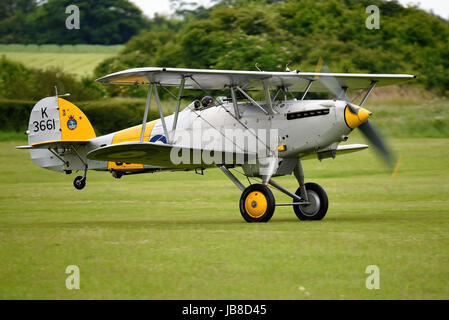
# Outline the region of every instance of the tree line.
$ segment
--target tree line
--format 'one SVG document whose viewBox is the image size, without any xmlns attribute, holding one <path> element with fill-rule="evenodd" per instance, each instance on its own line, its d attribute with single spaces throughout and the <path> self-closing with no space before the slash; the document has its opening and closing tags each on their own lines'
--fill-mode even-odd
<svg viewBox="0 0 449 320">
<path fill-rule="evenodd" d="M 418 74 L 417 83 L 444 94 L 449 94 L 449 23 L 444 19 L 413 6 L 405 8 L 396 1 L 374 0 L 297 0 L 275 1 L 227 0 L 219 2 L 210 9 L 199 8 L 195 11 L 185 12 L 181 25 L 174 19 L 159 17 L 153 21 L 152 29 L 144 31 L 131 39 L 117 57 L 107 60 L 98 67 L 96 72 L 98 76 L 131 67 L 154 66 L 256 70 L 255 64 L 267 71 L 284 71 L 287 64 L 291 70 L 314 71 L 318 60 L 321 56 L 334 72 L 401 73 Z M 380 12 L 380 29 L 368 29 L 365 23 L 367 18 L 366 7 L 376 5 Z"/>
<path fill-rule="evenodd" d="M 127 0 L 104 0 L 100 1 L 80 0 L 49 0 L 44 3 L 34 0 L 0 0 L 0 42 L 45 43 L 100 43 L 104 44 L 125 43 L 124 49 L 116 56 L 105 61 L 96 68 L 96 77 L 128 68 L 146 66 L 256 70 L 256 62 L 262 70 L 283 71 L 288 63 L 290 69 L 298 69 L 302 71 L 314 71 L 318 60 L 321 56 L 334 72 L 399 73 L 418 74 L 417 83 L 428 89 L 434 89 L 443 94 L 449 94 L 449 21 L 414 6 L 404 7 L 396 1 L 374 0 L 215 0 L 210 8 L 205 8 L 184 0 L 170 0 L 176 9 L 176 15 L 168 17 L 158 15 L 148 20 L 140 10 Z M 81 10 L 81 29 L 73 31 L 64 29 L 66 16 L 64 9 L 68 4 L 77 4 Z M 368 16 L 365 9 L 371 5 L 377 5 L 380 13 L 380 29 L 368 29 L 365 23 Z M 126 89 L 110 86 L 107 95 L 144 95 L 145 91 L 131 87 Z"/>
<path fill-rule="evenodd" d="M 106 45 L 123 44 L 140 31 L 150 26 L 149 21 L 136 6 L 127 0 L 103 0 L 99 1 L 87 0 L 50 0 L 46 1 L 32 0 L 0 0 L 0 43 L 45 44 L 102 44 Z M 68 29 L 65 23 L 71 12 L 66 13 L 66 8 L 75 4 L 79 9 L 80 29 Z"/>
</svg>

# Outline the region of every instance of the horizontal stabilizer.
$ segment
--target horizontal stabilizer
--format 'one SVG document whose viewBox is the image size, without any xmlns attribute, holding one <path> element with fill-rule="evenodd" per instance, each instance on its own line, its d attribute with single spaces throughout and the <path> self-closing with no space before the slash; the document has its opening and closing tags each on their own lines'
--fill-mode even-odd
<svg viewBox="0 0 449 320">
<path fill-rule="evenodd" d="M 33 144 L 34 145 L 20 146 L 16 147 L 16 149 L 46 149 L 50 148 L 69 147 L 75 145 L 84 145 L 88 143 L 90 141 L 84 140 L 86 141 L 73 141 L 61 140 L 58 140 L 54 141 L 46 141 Z"/>
</svg>

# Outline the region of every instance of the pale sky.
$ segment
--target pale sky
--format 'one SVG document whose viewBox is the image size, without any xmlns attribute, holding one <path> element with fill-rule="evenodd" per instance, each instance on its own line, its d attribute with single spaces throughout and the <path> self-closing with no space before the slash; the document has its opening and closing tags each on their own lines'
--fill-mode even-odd
<svg viewBox="0 0 449 320">
<path fill-rule="evenodd" d="M 147 16 L 152 17 L 157 12 L 163 14 L 169 14 L 174 12 L 170 7 L 169 0 L 131 0 L 131 2 L 135 3 Z M 421 8 L 428 10 L 433 10 L 434 13 L 439 15 L 444 18 L 449 19 L 449 1 L 445 0 L 399 0 L 400 3 L 404 5 L 411 4 L 415 4 L 419 3 Z M 191 1 L 193 2 L 200 3 L 207 6 L 207 4 L 211 1 L 207 0 L 201 0 L 197 1 Z"/>
<path fill-rule="evenodd" d="M 445 0 L 425 0 L 417 1 L 419 0 L 414 1 L 406 0 L 399 0 L 400 3 L 404 5 L 411 4 L 415 4 L 419 3 L 419 7 L 420 7 L 428 11 L 433 10 L 434 13 L 446 19 L 449 19 L 449 1 Z"/>
<path fill-rule="evenodd" d="M 172 7 L 171 9 L 169 0 L 129 0 L 132 2 L 140 8 L 147 16 L 152 17 L 155 13 L 168 14 L 173 13 Z M 199 3 L 204 5 L 207 6 L 207 4 L 211 2 L 207 0 L 194 1 L 192 0 L 191 2 Z"/>
</svg>

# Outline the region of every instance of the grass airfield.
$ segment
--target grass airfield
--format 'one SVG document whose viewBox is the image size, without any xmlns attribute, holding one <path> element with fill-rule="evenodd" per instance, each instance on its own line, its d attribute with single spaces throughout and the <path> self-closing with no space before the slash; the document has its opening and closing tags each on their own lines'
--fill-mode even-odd
<svg viewBox="0 0 449 320">
<path fill-rule="evenodd" d="M 6 44 L 0 44 L 0 58 L 3 54 L 7 58 L 22 63 L 28 67 L 40 69 L 47 69 L 53 67 L 57 67 L 68 73 L 73 74 L 80 78 L 92 76 L 95 68 L 103 61 L 116 55 L 124 46 L 118 45 L 107 46 L 103 45 L 65 45 L 61 46 L 57 45 L 32 45 Z"/>
<path fill-rule="evenodd" d="M 53 67 L 57 67 L 70 74 L 73 74 L 80 78 L 92 76 L 93 71 L 97 65 L 105 60 L 114 56 L 114 54 L 102 53 L 40 53 L 18 52 L 0 52 L 0 56 L 3 55 L 7 58 L 24 64 L 28 67 L 34 68 L 47 69 Z"/>
<path fill-rule="evenodd" d="M 15 150 L 23 141 L 0 142 L 0 287 L 0 299 L 449 299 L 449 138 L 434 139 L 390 139 L 390 143 L 402 157 L 402 165 L 395 179 L 383 171 L 382 163 L 371 150 L 320 162 L 315 160 L 304 162 L 306 180 L 320 183 L 328 193 L 330 205 L 326 218 L 320 222 L 299 222 L 290 207 L 278 207 L 271 221 L 266 224 L 246 224 L 241 217 L 238 208 L 240 192 L 218 169 L 206 170 L 204 177 L 193 173 L 163 173 L 124 177 L 120 180 L 113 179 L 108 173 L 89 172 L 87 186 L 83 191 L 76 191 L 72 185 L 74 174 L 68 176 L 44 170 L 34 165 L 26 151 Z M 365 286 L 366 277 L 365 270 L 368 265 L 377 265 L 380 269 L 380 290 L 368 290 Z M 80 290 L 66 290 L 67 265 L 77 265 L 80 270 Z M 276 180 L 295 191 L 297 186 L 293 175 Z M 289 201 L 287 197 L 275 191 L 277 202 Z M 348 143 L 364 142 L 357 134 Z"/>
</svg>

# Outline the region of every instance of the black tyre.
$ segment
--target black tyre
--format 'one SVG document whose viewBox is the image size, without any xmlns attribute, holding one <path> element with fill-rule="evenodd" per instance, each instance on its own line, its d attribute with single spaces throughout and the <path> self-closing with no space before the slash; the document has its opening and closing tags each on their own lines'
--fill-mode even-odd
<svg viewBox="0 0 449 320">
<path fill-rule="evenodd" d="M 274 214 L 275 208 L 275 200 L 271 190 L 267 187 L 261 184 L 253 184 L 244 190 L 240 199 L 240 211 L 243 218 L 248 222 L 268 222 Z"/>
<path fill-rule="evenodd" d="M 81 176 L 77 176 L 74 180 L 74 187 L 79 190 L 81 190 L 85 187 L 86 183 L 86 178 L 85 178 Z"/>
<path fill-rule="evenodd" d="M 112 176 L 117 179 L 121 179 L 124 173 L 121 171 L 112 171 Z"/>
<path fill-rule="evenodd" d="M 322 220 L 325 216 L 327 212 L 329 203 L 327 195 L 324 189 L 319 185 L 315 183 L 307 183 L 305 185 L 310 204 L 304 205 L 294 205 L 293 208 L 296 215 L 300 220 Z M 297 196 L 301 196 L 300 188 L 296 192 Z M 295 202 L 297 200 L 292 200 Z"/>
</svg>

